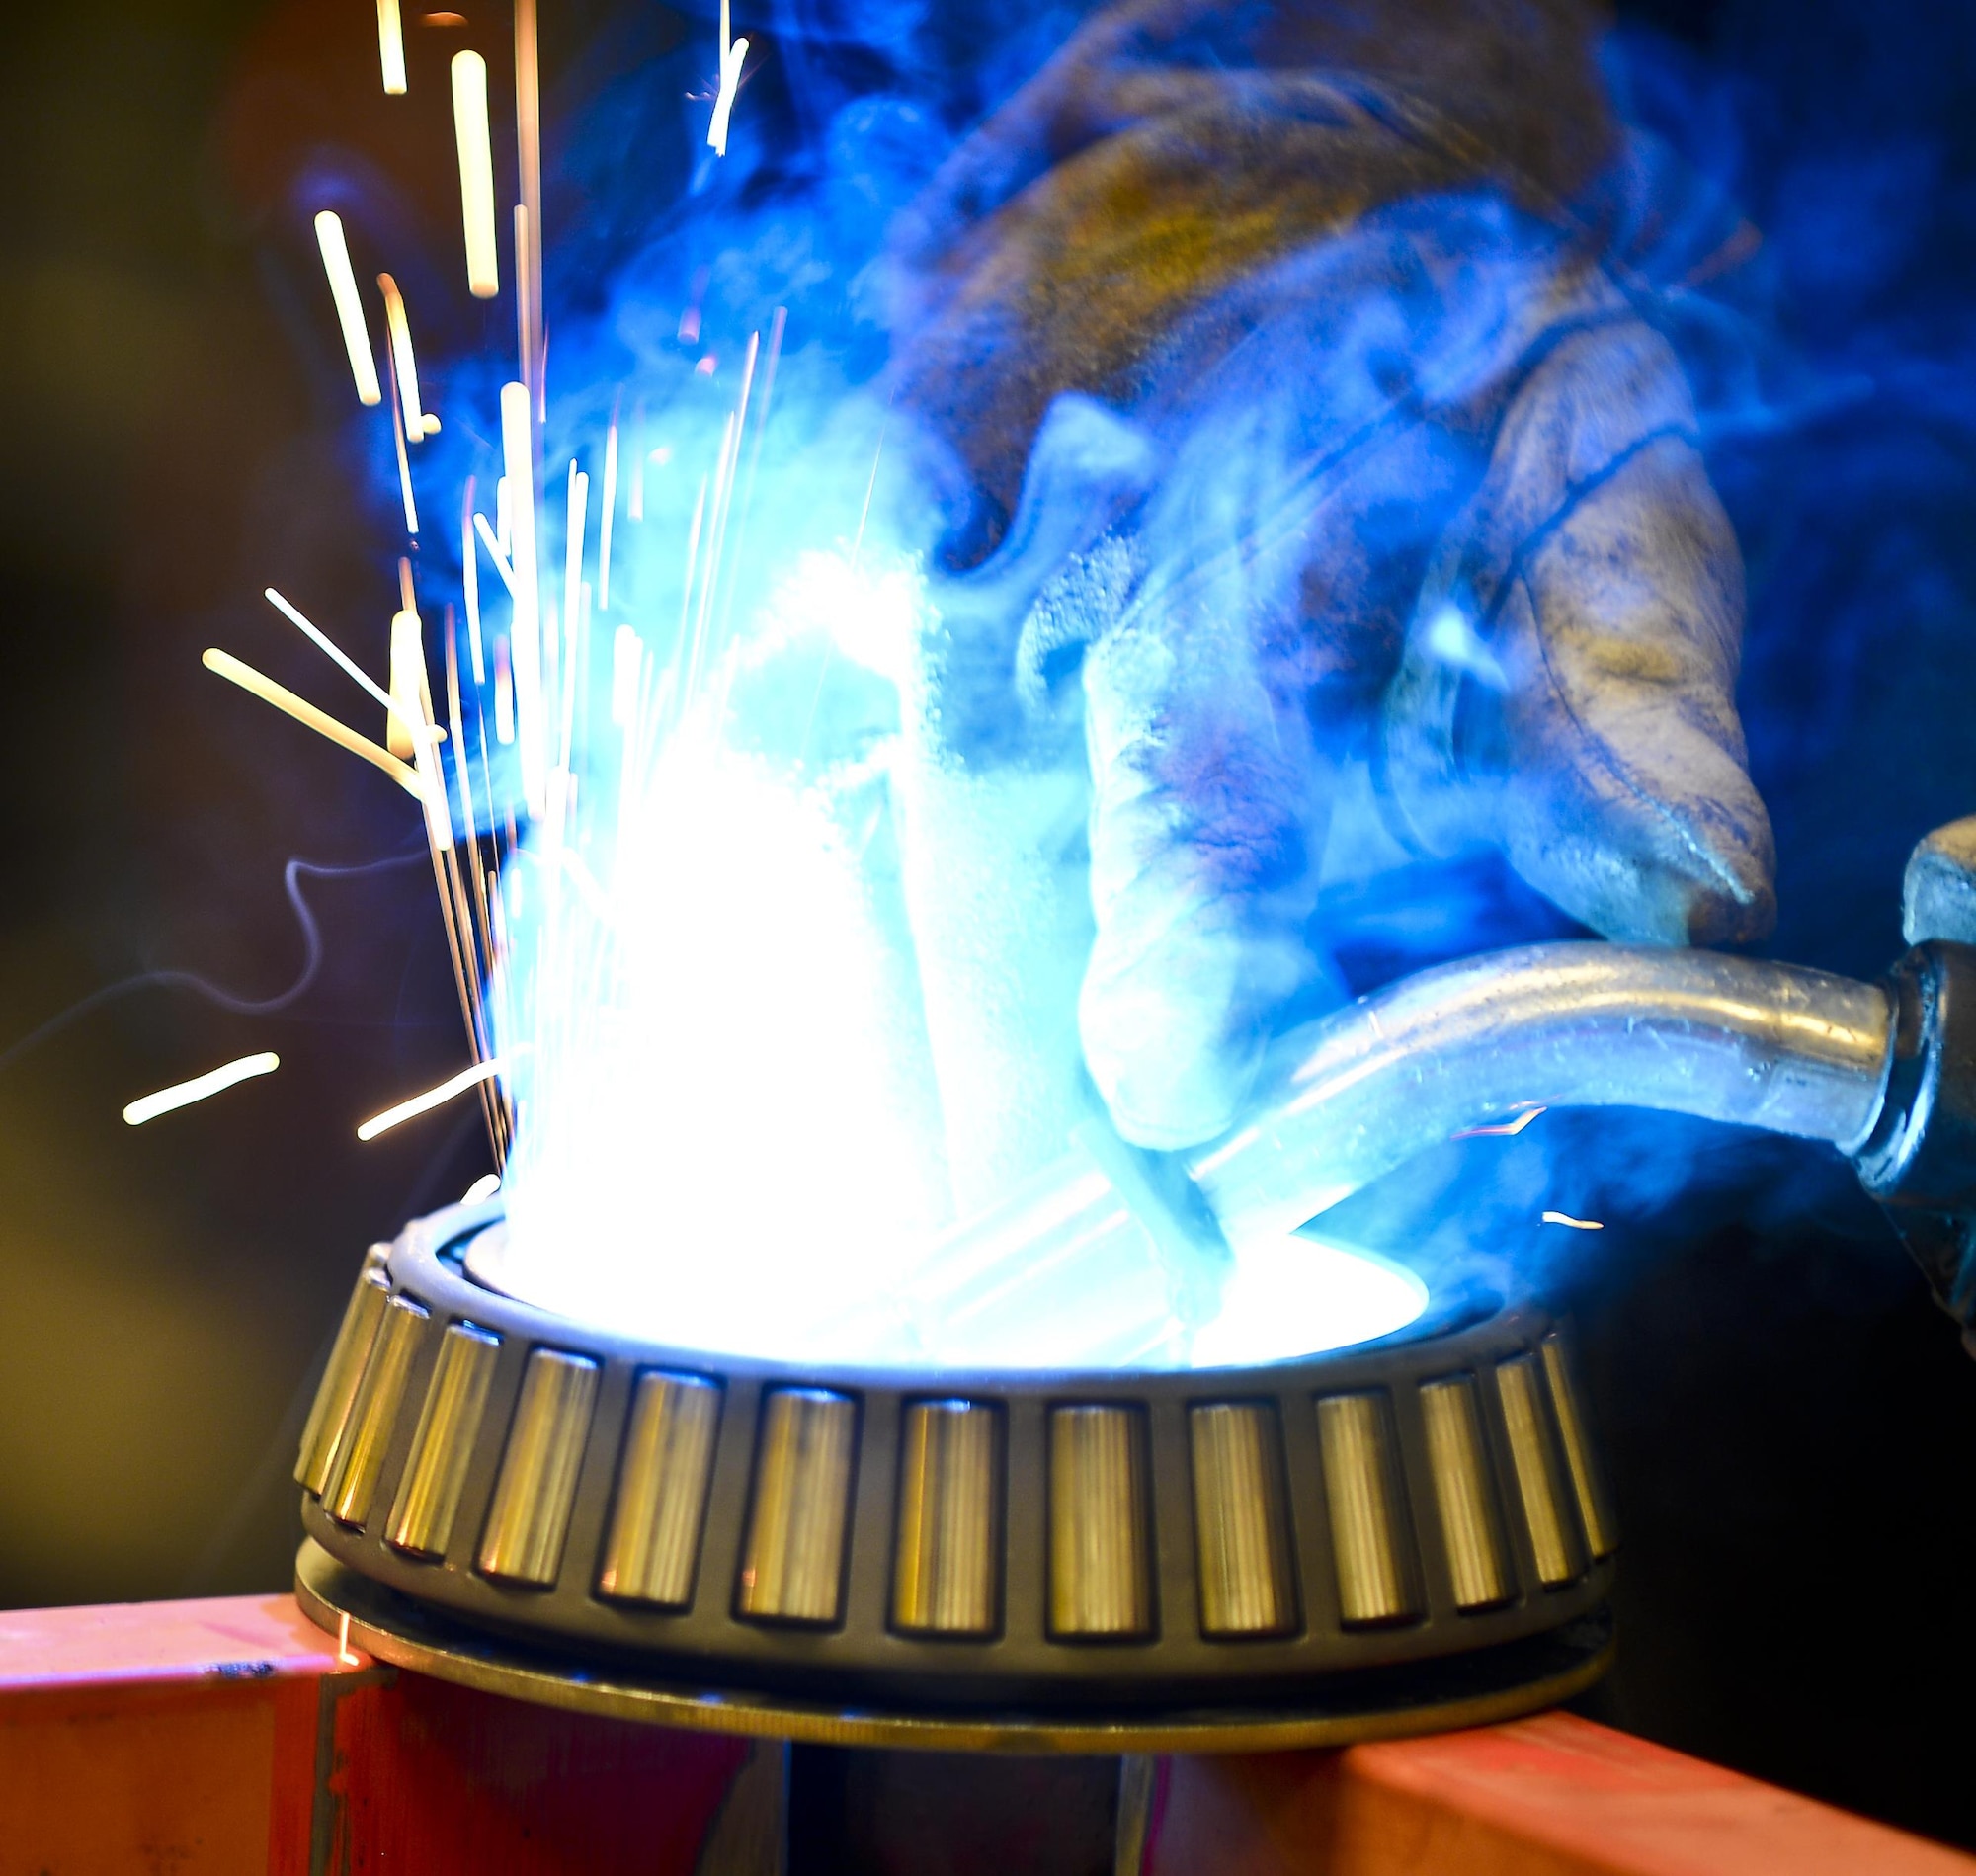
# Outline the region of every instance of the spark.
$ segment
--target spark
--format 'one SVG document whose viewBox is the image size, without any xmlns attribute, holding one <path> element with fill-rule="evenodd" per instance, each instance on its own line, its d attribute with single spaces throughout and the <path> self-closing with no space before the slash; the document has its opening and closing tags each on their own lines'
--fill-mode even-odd
<svg viewBox="0 0 1976 1876">
<path fill-rule="evenodd" d="M 477 1203 L 493 1196 L 501 1190 L 502 1180 L 498 1174 L 488 1173 L 475 1180 L 464 1192 L 459 1202 L 463 1205 Z"/>
<path fill-rule="evenodd" d="M 389 693 L 372 679 L 278 591 L 271 587 L 264 590 L 264 597 L 327 655 L 370 696 L 390 710 L 393 706 Z"/>
<path fill-rule="evenodd" d="M 628 623 L 618 627 L 613 640 L 613 679 L 611 694 L 611 722 L 629 734 L 636 725 L 638 697 L 643 669 L 643 645 L 638 633 Z"/>
<path fill-rule="evenodd" d="M 404 517 L 408 534 L 415 537 L 419 530 L 418 517 L 410 471 L 406 438 L 396 375 L 390 377 L 395 455 L 400 477 Z"/>
<path fill-rule="evenodd" d="M 404 300 L 391 275 L 381 273 L 376 280 L 385 303 L 388 334 L 399 393 L 404 431 L 409 442 L 416 443 L 439 432 L 439 419 L 422 411 L 416 364 Z"/>
<path fill-rule="evenodd" d="M 512 598 L 515 593 L 515 575 L 495 533 L 489 527 L 484 516 L 476 512 L 472 518 L 473 528 Z"/>
<path fill-rule="evenodd" d="M 546 766 L 540 729 L 542 653 L 534 473 L 534 444 L 530 394 L 525 384 L 509 383 L 501 392 L 503 462 L 511 488 L 512 564 L 514 576 L 514 625 L 511 648 L 514 687 L 515 736 L 520 752 L 524 797 L 531 813 L 539 816 L 546 799 Z"/>
<path fill-rule="evenodd" d="M 337 1661 L 339 1666 L 356 1667 L 361 1665 L 361 1658 L 349 1646 L 350 1615 L 346 1612 L 341 1612 L 337 1640 Z"/>
<path fill-rule="evenodd" d="M 731 114 L 737 90 L 742 63 L 749 48 L 748 38 L 730 40 L 731 25 L 729 0 L 721 0 L 721 41 L 719 85 L 706 142 L 721 158 L 725 155 Z"/>
<path fill-rule="evenodd" d="M 328 209 L 316 214 L 314 224 L 360 402 L 369 408 L 379 404 L 382 394 L 362 304 L 340 216 Z"/>
<path fill-rule="evenodd" d="M 425 661 L 421 621 L 415 612 L 403 609 L 393 616 L 391 636 L 391 693 L 395 702 L 394 731 L 400 723 L 411 745 L 422 800 L 427 812 L 429 839 L 436 855 L 452 850 L 451 820 L 438 754 L 439 739 Z"/>
<path fill-rule="evenodd" d="M 233 656 L 215 648 L 207 648 L 201 657 L 205 667 L 255 695 L 315 732 L 379 769 L 410 793 L 423 800 L 422 786 L 412 767 Z"/>
<path fill-rule="evenodd" d="M 474 480 L 469 476 L 464 495 L 462 525 L 462 587 L 473 680 L 476 687 L 483 685 L 485 680 L 478 584 L 478 558 L 475 544 Z"/>
<path fill-rule="evenodd" d="M 497 636 L 494 649 L 495 677 L 495 714 L 497 743 L 510 746 L 515 740 L 514 693 L 509 643 L 507 636 Z"/>
<path fill-rule="evenodd" d="M 494 1078 L 504 1071 L 500 1058 L 489 1058 L 462 1071 L 436 1087 L 410 1099 L 363 1122 L 356 1131 L 360 1141 L 368 1142 L 396 1127 Z"/>
<path fill-rule="evenodd" d="M 402 96 L 408 92 L 400 7 L 399 0 L 377 0 L 377 15 L 383 89 L 387 96 Z"/>
<path fill-rule="evenodd" d="M 518 295 L 523 378 L 539 398 L 545 384 L 545 338 L 541 324 L 542 306 L 541 259 L 543 238 L 539 62 L 536 0 L 516 0 L 514 11 L 514 60 L 521 202 L 516 210 Z"/>
<path fill-rule="evenodd" d="M 1515 1119 L 1507 1123 L 1482 1126 L 1461 1130 L 1449 1136 L 1453 1140 L 1489 1137 L 1513 1137 L 1519 1134 L 1547 1109 L 1541 1104 L 1525 1103 Z"/>
<path fill-rule="evenodd" d="M 567 484 L 567 521 L 565 538 L 565 568 L 563 615 L 572 638 L 580 621 L 583 552 L 587 528 L 589 479 L 573 458 L 569 465 Z M 573 683 L 573 670 L 569 675 Z"/>
<path fill-rule="evenodd" d="M 232 1061 L 206 1074 L 133 1101 L 123 1109 L 123 1119 L 133 1128 L 172 1110 L 202 1101 L 241 1082 L 275 1072 L 280 1065 L 277 1053 L 261 1052 Z"/>
<path fill-rule="evenodd" d="M 470 294 L 478 298 L 494 298 L 500 291 L 486 62 L 480 53 L 468 49 L 455 54 L 451 65 L 455 134 L 460 180 L 465 251 Z"/>
<path fill-rule="evenodd" d="M 599 559 L 598 611 L 609 612 L 612 550 L 618 476 L 619 439 L 618 427 L 615 415 L 607 432 L 601 502 Z"/>
<path fill-rule="evenodd" d="M 1603 1222 L 1576 1218 L 1560 1211 L 1546 1210 L 1541 1213 L 1541 1222 L 1584 1231 L 1599 1231 L 1605 1228 Z"/>
<path fill-rule="evenodd" d="M 409 620 L 413 657 L 417 656 L 421 624 L 413 608 L 402 603 L 409 596 L 401 594 L 401 609 L 393 615 L 388 644 L 389 689 L 386 694 L 386 748 L 399 759 L 411 759 L 417 752 L 412 727 L 417 718 L 417 680 L 411 673 L 415 667 L 408 663 L 404 641 L 405 621 Z"/>
</svg>

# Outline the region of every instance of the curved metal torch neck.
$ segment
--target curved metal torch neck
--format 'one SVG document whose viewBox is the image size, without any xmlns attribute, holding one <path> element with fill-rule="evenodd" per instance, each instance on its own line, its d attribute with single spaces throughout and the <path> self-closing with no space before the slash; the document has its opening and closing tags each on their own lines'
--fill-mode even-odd
<svg viewBox="0 0 1976 1876">
<path fill-rule="evenodd" d="M 1232 1241 L 1289 1230 L 1463 1127 L 1506 1119 L 1532 1105 L 1622 1105 L 1662 1109 L 1857 1148 L 1880 1113 L 1890 1050 L 1891 1003 L 1880 987 L 1795 966 L 1717 954 L 1586 943 L 1531 946 L 1464 960 L 1415 976 L 1333 1014 L 1283 1039 L 1269 1084 L 1276 1088 L 1254 1120 L 1193 1157 L 1191 1169 Z"/>
</svg>

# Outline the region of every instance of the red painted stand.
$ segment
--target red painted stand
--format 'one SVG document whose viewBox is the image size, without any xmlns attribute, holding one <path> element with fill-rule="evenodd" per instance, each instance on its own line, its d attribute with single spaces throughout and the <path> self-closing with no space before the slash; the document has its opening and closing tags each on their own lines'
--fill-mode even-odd
<svg viewBox="0 0 1976 1876">
<path fill-rule="evenodd" d="M 0 1613 L 0 1876 L 346 1876 L 402 1871 L 435 1876 L 692 1876 L 713 1820 L 749 1750 L 746 1742 L 573 1716 L 477 1694 L 344 1655 L 284 1596 Z M 1330 1753 L 1169 1760 L 1162 1765 L 1146 1876 L 1976 1876 L 1976 1860 L 1564 1714 L 1490 1729 Z"/>
</svg>

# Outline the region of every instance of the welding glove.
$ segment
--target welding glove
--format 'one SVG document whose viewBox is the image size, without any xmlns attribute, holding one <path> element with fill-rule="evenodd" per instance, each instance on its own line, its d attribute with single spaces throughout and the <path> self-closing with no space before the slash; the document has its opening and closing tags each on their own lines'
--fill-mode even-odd
<svg viewBox="0 0 1976 1876">
<path fill-rule="evenodd" d="M 1614 147 L 1590 54 L 1592 15 L 1575 5 L 1398 0 L 1382 10 L 1287 6 L 1226 10 L 1168 0 L 1102 11 L 952 161 L 905 225 L 895 258 L 895 407 L 916 425 L 923 459 L 954 489 L 943 639 L 931 658 L 939 723 L 957 759 L 981 773 L 1052 762 L 1050 698 L 1079 686 L 1089 792 L 1090 948 L 1077 1008 L 1086 1061 L 1123 1135 L 1165 1149 L 1212 1138 L 1237 1118 L 1275 1024 L 1340 994 L 1311 922 L 1335 805 L 1360 775 L 1390 840 L 1416 856 L 1490 848 L 1573 918 L 1614 940 L 1724 943 L 1760 937 L 1772 919 L 1772 846 L 1733 702 L 1744 606 L 1738 548 L 1704 467 L 1684 372 L 1587 210 Z"/>
</svg>

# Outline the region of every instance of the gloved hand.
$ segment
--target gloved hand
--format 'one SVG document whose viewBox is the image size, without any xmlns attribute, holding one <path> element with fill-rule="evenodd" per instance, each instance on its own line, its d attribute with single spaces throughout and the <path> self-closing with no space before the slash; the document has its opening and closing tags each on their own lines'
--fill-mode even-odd
<svg viewBox="0 0 1976 1876">
<path fill-rule="evenodd" d="M 967 493 L 949 554 L 990 601 L 958 608 L 935 674 L 941 726 L 958 760 L 983 770 L 1026 760 L 1016 724 L 1041 721 L 1053 675 L 1080 646 L 1095 934 L 1078 1009 L 1085 1057 L 1122 1134 L 1171 1148 L 1212 1137 L 1236 1119 L 1277 1013 L 1321 987 L 1327 963 L 1307 933 L 1339 776 L 1362 763 L 1390 833 L 1418 855 L 1489 845 L 1568 914 L 1611 938 L 1672 944 L 1755 938 L 1772 919 L 1772 846 L 1733 704 L 1743 612 L 1741 560 L 1699 453 L 1689 388 L 1584 208 L 1614 146 L 1590 56 L 1590 8 L 1409 0 L 1336 16 L 1318 0 L 1224 11 L 1198 0 L 1144 0 L 1102 12 L 948 163 L 900 240 L 896 401 Z"/>
</svg>

